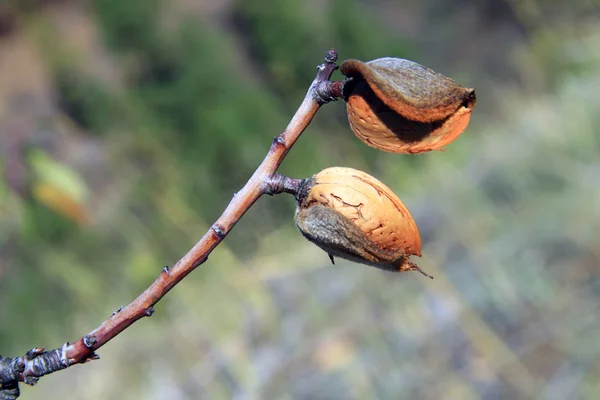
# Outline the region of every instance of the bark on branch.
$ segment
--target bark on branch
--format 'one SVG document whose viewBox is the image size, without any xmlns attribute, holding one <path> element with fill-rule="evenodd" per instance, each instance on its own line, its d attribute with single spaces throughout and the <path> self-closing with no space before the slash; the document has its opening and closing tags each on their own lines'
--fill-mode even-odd
<svg viewBox="0 0 600 400">
<path fill-rule="evenodd" d="M 72 366 L 99 358 L 95 351 L 140 319 L 154 314 L 154 307 L 161 298 L 198 266 L 205 262 L 212 251 L 227 235 L 233 227 L 258 198 L 264 194 L 277 194 L 271 188 L 271 181 L 278 168 L 298 138 L 310 123 L 320 106 L 341 96 L 341 82 L 329 82 L 331 75 L 337 68 L 337 53 L 332 49 L 327 53 L 324 64 L 319 65 L 317 74 L 300 106 L 283 133 L 275 137 L 265 158 L 245 185 L 233 198 L 223 213 L 204 236 L 171 268 L 165 267 L 155 281 L 131 303 L 114 314 L 94 330 L 72 343 L 66 343 L 59 348 L 47 352 L 42 348 L 34 348 L 21 357 L 9 358 L 0 356 L 0 399 L 16 399 L 19 395 L 19 382 L 34 385 L 40 377 Z"/>
</svg>

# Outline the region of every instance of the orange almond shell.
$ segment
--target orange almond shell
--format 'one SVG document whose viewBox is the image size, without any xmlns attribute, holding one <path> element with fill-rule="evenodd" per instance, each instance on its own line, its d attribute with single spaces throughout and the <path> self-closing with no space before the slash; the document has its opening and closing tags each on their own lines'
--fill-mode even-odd
<svg viewBox="0 0 600 400">
<path fill-rule="evenodd" d="M 417 153 L 440 149 L 457 138 L 464 130 L 468 124 L 476 99 L 474 90 L 463 87 L 449 78 L 411 61 L 395 58 L 383 58 L 366 63 L 356 60 L 346 60 L 341 67 L 342 73 L 352 79 L 347 81 L 344 90 L 350 126 L 359 139 L 371 146 L 385 151 L 399 153 Z"/>
<path fill-rule="evenodd" d="M 343 215 L 359 227 L 379 248 L 393 252 L 401 250 L 407 255 L 421 256 L 421 240 L 417 225 L 401 200 L 383 183 L 371 176 L 361 171 L 349 168 L 333 167 L 324 170 L 314 176 L 314 184 L 303 204 L 319 203 L 330 207 Z"/>
</svg>

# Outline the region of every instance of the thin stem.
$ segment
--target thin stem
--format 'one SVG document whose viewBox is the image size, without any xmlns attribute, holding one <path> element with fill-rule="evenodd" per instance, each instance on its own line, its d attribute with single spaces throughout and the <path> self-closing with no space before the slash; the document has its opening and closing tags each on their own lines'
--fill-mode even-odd
<svg viewBox="0 0 600 400">
<path fill-rule="evenodd" d="M 296 198 L 300 190 L 305 179 L 296 179 L 285 176 L 278 173 L 275 173 L 265 181 L 264 194 L 273 195 L 283 193 L 288 193 L 294 195 Z"/>
<path fill-rule="evenodd" d="M 4 363 L 0 363 L 0 399 L 3 399 L 3 388 L 9 388 L 10 377 L 16 374 L 19 380 L 28 383 L 35 383 L 35 378 L 81 363 L 98 358 L 95 351 L 140 319 L 153 313 L 155 304 L 178 283 L 206 260 L 213 249 L 223 240 L 238 221 L 260 196 L 267 193 L 272 194 L 269 190 L 269 185 L 276 171 L 298 138 L 310 123 L 321 105 L 337 98 L 330 91 L 329 79 L 336 68 L 337 53 L 333 49 L 328 52 L 324 63 L 319 66 L 317 75 L 300 106 L 283 133 L 274 139 L 269 151 L 263 161 L 242 189 L 235 195 L 223 213 L 204 236 L 170 269 L 165 267 L 157 279 L 131 303 L 114 314 L 97 328 L 71 344 L 67 343 L 60 348 L 47 352 L 40 349 L 23 357 L 8 359 Z"/>
</svg>

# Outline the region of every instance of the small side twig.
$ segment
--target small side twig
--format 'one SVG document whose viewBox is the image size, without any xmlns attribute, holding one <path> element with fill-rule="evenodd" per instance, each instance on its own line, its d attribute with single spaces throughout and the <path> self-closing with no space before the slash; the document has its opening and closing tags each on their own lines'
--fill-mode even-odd
<svg viewBox="0 0 600 400">
<path fill-rule="evenodd" d="M 271 185 L 272 179 L 281 179 L 281 191 L 294 193 L 293 182 L 274 176 L 276 171 L 298 138 L 310 123 L 320 106 L 341 96 L 341 85 L 328 81 L 336 68 L 337 54 L 332 48 L 327 54 L 324 63 L 319 66 L 317 74 L 300 106 L 283 133 L 274 139 L 266 157 L 242 189 L 236 194 L 220 217 L 203 237 L 170 269 L 165 267 L 154 282 L 130 304 L 122 308 L 94 330 L 72 343 L 66 343 L 60 348 L 47 352 L 42 348 L 31 349 L 24 357 L 8 358 L 0 357 L 0 399 L 16 399 L 19 395 L 18 383 L 35 384 L 39 377 L 64 369 L 70 366 L 99 358 L 95 351 L 140 319 L 153 314 L 155 304 L 178 283 L 197 267 L 206 261 L 210 253 L 227 235 L 233 227 L 262 194 L 276 194 Z"/>
<path fill-rule="evenodd" d="M 291 194 L 297 197 L 302 185 L 305 181 L 305 179 L 296 179 L 285 176 L 278 173 L 275 173 L 265 181 L 264 190 L 264 194 L 273 195 L 277 194 L 286 193 Z"/>
</svg>

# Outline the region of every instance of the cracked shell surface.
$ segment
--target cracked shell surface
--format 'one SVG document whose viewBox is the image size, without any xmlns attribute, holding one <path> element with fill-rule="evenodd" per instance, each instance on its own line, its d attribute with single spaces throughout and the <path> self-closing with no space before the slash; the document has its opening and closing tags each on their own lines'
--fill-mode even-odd
<svg viewBox="0 0 600 400">
<path fill-rule="evenodd" d="M 341 67 L 341 72 L 351 79 L 344 86 L 344 95 L 347 105 L 347 112 L 350 125 L 357 137 L 370 146 L 389 152 L 400 153 L 417 153 L 440 149 L 457 138 L 467 127 L 476 99 L 474 90 L 463 87 L 451 79 L 409 60 L 394 58 L 382 58 L 365 63 L 358 60 L 345 60 Z"/>
<path fill-rule="evenodd" d="M 313 204 L 319 204 L 332 208 L 354 223 L 380 248 L 387 251 L 395 251 L 402 250 L 405 255 L 421 256 L 421 239 L 416 223 L 403 203 L 387 186 L 375 178 L 361 171 L 349 168 L 333 167 L 324 170 L 314 176 L 314 183 L 302 205 L 309 207 Z"/>
</svg>

